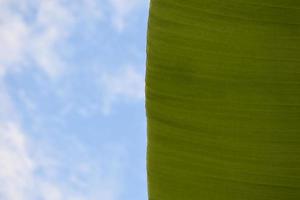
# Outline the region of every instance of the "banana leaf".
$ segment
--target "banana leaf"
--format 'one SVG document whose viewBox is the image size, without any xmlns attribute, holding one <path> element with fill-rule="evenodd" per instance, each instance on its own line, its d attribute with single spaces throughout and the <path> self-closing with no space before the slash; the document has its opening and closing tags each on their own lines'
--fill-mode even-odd
<svg viewBox="0 0 300 200">
<path fill-rule="evenodd" d="M 152 0 L 150 4 L 147 43 L 146 100 L 148 146 L 147 147 L 148 200 L 300 200 L 300 0 Z"/>
</svg>

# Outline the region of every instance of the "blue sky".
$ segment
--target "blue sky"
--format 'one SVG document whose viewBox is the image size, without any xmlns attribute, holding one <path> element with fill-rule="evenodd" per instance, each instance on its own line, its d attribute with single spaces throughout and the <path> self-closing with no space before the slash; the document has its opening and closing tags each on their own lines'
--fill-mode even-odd
<svg viewBox="0 0 300 200">
<path fill-rule="evenodd" d="M 148 6 L 149 0 L 0 0 L 0 200 L 143 200 L 147 200 L 146 166 L 146 122 L 144 100 L 145 53 Z"/>
</svg>

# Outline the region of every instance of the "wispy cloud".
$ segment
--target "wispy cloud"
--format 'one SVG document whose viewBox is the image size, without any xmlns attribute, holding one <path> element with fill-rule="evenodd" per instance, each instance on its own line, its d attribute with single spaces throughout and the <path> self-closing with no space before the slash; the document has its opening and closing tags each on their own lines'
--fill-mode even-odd
<svg viewBox="0 0 300 200">
<path fill-rule="evenodd" d="M 125 27 L 126 25 L 127 19 L 131 13 L 132 12 L 140 5 L 142 1 L 140 0 L 109 0 L 110 3 L 113 9 L 112 21 L 114 26 L 118 31 L 122 31 Z"/>
<path fill-rule="evenodd" d="M 27 70 L 34 67 L 51 78 L 57 78 L 68 67 L 63 54 L 68 50 L 66 45 L 78 21 L 87 19 L 100 20 L 102 15 L 99 4 L 96 0 L 81 0 L 67 4 L 62 0 L 26 0 L 22 1 L 14 0 L 0 0 L 0 200 L 7 200 L 94 200 L 98 199 L 105 200 L 115 200 L 119 198 L 122 185 L 122 163 L 120 163 L 119 153 L 111 150 L 102 154 L 112 155 L 101 160 L 97 157 L 90 156 L 89 152 L 81 151 L 83 145 L 78 141 L 66 140 L 69 150 L 58 148 L 48 140 L 40 141 L 33 138 L 23 129 L 18 117 L 20 113 L 16 109 L 5 80 L 6 74 L 18 71 Z M 19 97 L 29 109 L 36 109 L 34 104 L 25 92 L 20 91 Z M 40 132 L 40 137 L 45 133 Z"/>
<path fill-rule="evenodd" d="M 103 101 L 102 106 L 102 112 L 105 114 L 109 114 L 111 111 L 112 105 L 121 101 L 128 101 L 132 102 L 139 101 L 144 99 L 144 87 L 145 83 L 143 74 L 137 71 L 136 67 L 131 66 L 127 66 L 114 73 L 103 72 L 100 78 L 100 83 L 102 94 Z"/>
<path fill-rule="evenodd" d="M 60 74 L 66 66 L 63 56 L 68 49 L 62 44 L 66 44 L 67 40 L 70 36 L 76 23 L 84 18 L 96 20 L 101 19 L 101 12 L 99 4 L 96 0 L 83 0 L 72 2 L 66 2 L 62 0 L 29 0 L 19 1 L 13 0 L 9 1 L 3 0 L 0 3 L 0 74 L 4 74 L 7 70 L 18 69 L 25 66 L 36 66 L 46 73 L 50 77 L 54 77 Z"/>
<path fill-rule="evenodd" d="M 18 113 L 9 94 L 6 89 L 4 84 L 0 84 L 0 199 L 3 200 L 90 200 L 119 200 L 120 195 L 124 186 L 123 179 L 124 155 L 125 149 L 119 144 L 110 144 L 116 148 L 105 148 L 98 152 L 97 156 L 89 151 L 84 144 L 79 141 L 76 137 L 66 136 L 59 136 L 51 135 L 48 137 L 42 137 L 46 133 L 40 132 L 37 138 L 33 137 L 23 129 L 18 117 Z M 56 145 L 56 139 L 64 140 L 65 146 L 61 147 Z M 19 92 L 22 98 L 27 98 L 23 92 Z M 117 149 L 118 146 L 122 149 Z"/>
<path fill-rule="evenodd" d="M 0 0 L 0 78 L 5 76 L 8 72 L 21 71 L 25 69 L 35 68 L 44 73 L 50 78 L 56 78 L 63 74 L 72 65 L 67 62 L 65 57 L 72 51 L 68 45 L 69 40 L 72 36 L 73 32 L 79 28 L 77 23 L 85 21 L 89 23 L 104 19 L 101 4 L 105 2 L 111 5 L 111 15 L 114 26 L 120 31 L 126 26 L 126 21 L 129 16 L 142 2 L 138 0 L 108 0 L 104 1 L 90 0 L 69 1 L 61 0 L 25 0 L 21 1 L 13 0 Z M 142 74 L 138 73 L 131 67 L 127 68 L 119 72 L 111 74 L 104 72 L 102 76 L 103 101 L 105 106 L 103 107 L 104 113 L 109 113 L 114 102 L 119 101 L 115 98 L 121 97 L 123 99 L 130 97 L 132 99 L 140 99 L 143 94 L 143 79 Z M 96 108 L 87 108 L 82 107 L 80 112 L 84 114 L 89 110 Z"/>
<path fill-rule="evenodd" d="M 115 148 L 105 148 L 98 152 L 97 156 L 89 151 L 84 144 L 74 137 L 62 136 L 58 138 L 54 135 L 50 135 L 50 138 L 42 136 L 46 133 L 40 132 L 38 139 L 33 137 L 23 129 L 18 117 L 19 113 L 15 108 L 14 104 L 4 84 L 0 84 L 0 199 L 3 200 L 90 200 L 119 200 L 120 195 L 124 186 L 123 179 L 124 155 L 125 149 L 118 150 L 116 147 L 123 148 L 118 144 L 112 144 L 107 146 L 114 146 Z M 55 144 L 57 139 L 62 140 L 68 145 L 61 147 Z M 27 99 L 27 96 L 22 92 L 20 92 L 21 97 Z M 51 140 L 54 139 L 54 144 Z"/>
<path fill-rule="evenodd" d="M 98 22 L 104 19 L 102 11 L 102 3 L 110 4 L 114 11 L 111 15 L 115 28 L 119 31 L 123 30 L 126 25 L 126 19 L 139 3 L 139 0 L 80 0 L 76 1 L 62 0 L 0 0 L 0 200 L 99 200 L 118 200 L 124 186 L 122 181 L 125 149 L 119 144 L 108 144 L 114 147 L 105 149 L 97 155 L 90 152 L 82 142 L 64 133 L 58 137 L 51 133 L 45 133 L 38 128 L 39 133 L 29 133 L 22 118 L 32 122 L 41 115 L 45 115 L 45 119 L 47 123 L 50 115 L 40 107 L 46 106 L 50 111 L 54 106 L 58 111 L 64 103 L 67 107 L 63 112 L 74 114 L 78 104 L 76 99 L 69 104 L 67 97 L 63 103 L 55 92 L 68 96 L 63 89 L 65 85 L 54 84 L 50 86 L 43 76 L 37 76 L 40 80 L 30 80 L 28 85 L 32 84 L 35 89 L 31 93 L 31 86 L 10 86 L 7 80 L 15 75 L 15 72 L 25 72 L 29 74 L 36 71 L 41 72 L 51 79 L 57 79 L 72 67 L 68 61 L 68 54 L 72 53 L 69 44 L 75 31 L 83 29 L 79 25 Z M 134 66 L 128 66 L 116 72 L 103 69 L 101 75 L 99 96 L 103 99 L 103 104 L 88 106 L 84 105 L 80 113 L 85 115 L 92 110 L 99 110 L 100 105 L 104 113 L 110 113 L 113 105 L 122 101 L 139 101 L 144 99 L 144 76 Z M 31 113 L 23 116 L 17 104 L 21 102 L 23 109 Z M 64 139 L 66 144 L 63 148 L 56 146 L 56 142 Z M 72 85 L 74 80 L 64 80 L 59 83 Z M 77 91 L 68 91 L 77 96 Z M 25 124 L 32 128 L 34 124 Z M 115 150 L 115 146 L 121 148 L 121 150 Z M 56 100 L 57 105 L 50 104 Z M 10 91 L 11 87 L 16 91 Z M 94 92 L 99 88 L 93 88 Z M 77 90 L 71 87 L 71 90 Z"/>
<path fill-rule="evenodd" d="M 28 195 L 26 191 L 33 185 L 31 177 L 35 166 L 29 156 L 29 152 L 27 150 L 27 145 L 24 137 L 21 133 L 19 129 L 15 124 L 9 123 L 0 124 L 0 195 L 1 199 L 6 199 L 17 200 L 28 199 Z"/>
<path fill-rule="evenodd" d="M 62 149 L 58 153 L 50 146 L 46 152 L 46 147 L 40 148 L 44 143 L 40 144 L 30 138 L 20 127 L 16 122 L 8 122 L 6 123 L 0 123 L 0 198 L 4 200 L 35 200 L 39 199 L 48 200 L 94 200 L 98 199 L 107 200 L 118 200 L 121 190 L 121 167 L 120 158 L 118 158 L 118 152 L 113 151 L 107 152 L 111 157 L 106 159 L 100 166 L 91 158 L 82 156 L 74 157 L 70 160 Z M 77 149 L 76 145 L 80 145 L 79 143 L 75 143 L 69 140 L 71 147 Z"/>
</svg>

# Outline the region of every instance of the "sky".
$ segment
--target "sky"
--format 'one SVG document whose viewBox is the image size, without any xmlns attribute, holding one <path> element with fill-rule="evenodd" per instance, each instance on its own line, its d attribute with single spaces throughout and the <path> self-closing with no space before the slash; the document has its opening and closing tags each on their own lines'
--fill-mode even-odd
<svg viewBox="0 0 300 200">
<path fill-rule="evenodd" d="M 146 123 L 144 90 L 146 34 L 149 0 L 0 0 L 0 200 L 147 200 L 146 161 Z"/>
</svg>

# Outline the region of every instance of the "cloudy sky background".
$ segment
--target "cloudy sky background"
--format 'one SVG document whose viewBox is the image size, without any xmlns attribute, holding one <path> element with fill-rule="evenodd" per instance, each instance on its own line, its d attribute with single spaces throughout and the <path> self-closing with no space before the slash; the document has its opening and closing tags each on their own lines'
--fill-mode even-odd
<svg viewBox="0 0 300 200">
<path fill-rule="evenodd" d="M 144 102 L 145 49 L 148 8 L 149 0 L 0 0 L 0 200 L 147 200 L 147 192 L 145 157 L 146 143 L 146 124 Z"/>
</svg>

